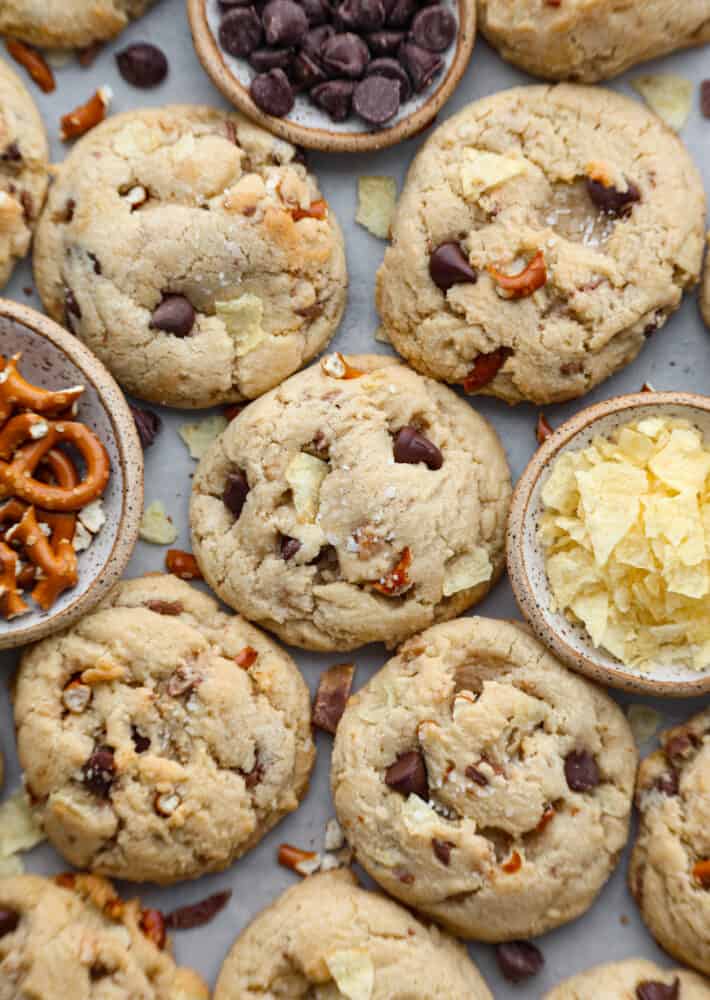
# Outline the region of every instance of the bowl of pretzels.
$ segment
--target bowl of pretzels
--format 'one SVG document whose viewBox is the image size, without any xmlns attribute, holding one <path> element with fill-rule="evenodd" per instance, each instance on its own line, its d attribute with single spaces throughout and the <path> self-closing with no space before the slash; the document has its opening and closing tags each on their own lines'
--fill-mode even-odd
<svg viewBox="0 0 710 1000">
<path fill-rule="evenodd" d="M 123 573 L 136 543 L 143 504 L 143 458 L 133 416 L 119 387 L 103 365 L 77 339 L 48 318 L 27 307 L 0 298 L 0 649 L 31 642 L 65 627 L 95 606 Z"/>
</svg>

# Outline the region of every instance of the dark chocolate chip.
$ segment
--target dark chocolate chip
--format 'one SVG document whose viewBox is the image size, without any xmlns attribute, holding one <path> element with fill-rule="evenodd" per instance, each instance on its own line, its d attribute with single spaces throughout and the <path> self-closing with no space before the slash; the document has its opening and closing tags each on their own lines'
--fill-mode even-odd
<svg viewBox="0 0 710 1000">
<path fill-rule="evenodd" d="M 187 298 L 179 294 L 166 294 L 161 302 L 153 312 L 149 326 L 152 329 L 157 329 L 181 338 L 188 336 L 192 331 L 195 320 L 195 310 Z"/>
<path fill-rule="evenodd" d="M 442 52 L 450 46 L 456 35 L 456 21 L 452 11 L 438 3 L 433 5 L 425 7 L 416 14 L 411 25 L 411 37 L 415 43 L 425 49 L 435 52 Z"/>
<path fill-rule="evenodd" d="M 109 796 L 116 772 L 113 749 L 107 746 L 100 746 L 88 759 L 82 769 L 82 777 L 83 783 L 88 790 L 97 797 L 107 799 Z"/>
<path fill-rule="evenodd" d="M 260 73 L 265 73 L 272 69 L 277 69 L 288 70 L 293 60 L 294 56 L 292 49 L 279 49 L 261 48 L 253 51 L 248 58 L 250 65 Z"/>
<path fill-rule="evenodd" d="M 356 85 L 353 95 L 353 109 L 363 120 L 374 126 L 382 126 L 393 118 L 398 112 L 400 105 L 400 83 L 393 78 L 380 75 L 367 76 Z"/>
<path fill-rule="evenodd" d="M 354 665 L 350 663 L 336 665 L 328 669 L 321 675 L 312 710 L 312 725 L 334 735 L 345 708 L 351 691 L 354 672 Z"/>
<path fill-rule="evenodd" d="M 245 473 L 240 469 L 236 469 L 228 474 L 222 498 L 224 503 L 232 513 L 236 519 L 239 519 L 250 488 Z"/>
<path fill-rule="evenodd" d="M 13 909 L 2 907 L 0 910 L 0 938 L 15 931 L 20 921 L 20 916 L 18 912 Z"/>
<path fill-rule="evenodd" d="M 68 286 L 65 290 L 65 309 L 66 313 L 79 319 L 82 317 L 82 312 L 78 302 L 72 290 Z"/>
<path fill-rule="evenodd" d="M 316 86 L 311 92 L 311 97 L 315 104 L 327 112 L 333 121 L 339 122 L 345 120 L 349 116 L 354 88 L 354 83 L 349 80 L 331 80 Z"/>
<path fill-rule="evenodd" d="M 271 0 L 264 9 L 262 15 L 262 21 L 267 44 L 271 46 L 282 47 L 296 46 L 301 42 L 307 31 L 309 26 L 307 15 L 301 6 L 292 0 Z"/>
<path fill-rule="evenodd" d="M 439 448 L 426 437 L 411 426 L 404 426 L 397 434 L 394 441 L 393 451 L 395 463 L 416 464 L 423 463 L 431 470 L 439 470 L 443 463 L 443 456 Z"/>
<path fill-rule="evenodd" d="M 143 449 L 150 447 L 153 443 L 161 428 L 162 424 L 161 418 L 154 411 L 140 408 L 132 404 L 129 404 Z"/>
<path fill-rule="evenodd" d="M 519 983 L 539 973 L 544 964 L 544 957 L 539 949 L 533 944 L 527 941 L 519 940 L 500 944 L 496 948 L 496 955 L 498 966 L 504 978 L 513 983 Z"/>
<path fill-rule="evenodd" d="M 313 27 L 325 24 L 328 20 L 330 16 L 330 10 L 328 4 L 323 0 L 300 0 L 300 5 L 303 9 L 306 15 L 309 25 Z"/>
<path fill-rule="evenodd" d="M 417 0 L 385 0 L 386 14 L 386 23 L 388 27 L 397 28 L 407 28 L 409 25 L 417 9 Z"/>
<path fill-rule="evenodd" d="M 385 22 L 385 8 L 383 0 L 344 0 L 336 9 L 336 24 L 345 31 L 368 32 L 376 31 L 382 28 Z"/>
<path fill-rule="evenodd" d="M 678 1000 L 680 992 L 680 982 L 677 976 L 671 985 L 667 985 L 657 981 L 646 980 L 639 983 L 636 989 L 636 994 L 637 1000 Z"/>
<path fill-rule="evenodd" d="M 74 216 L 76 205 L 75 199 L 69 198 L 65 203 L 62 221 L 67 224 L 72 221 Z"/>
<path fill-rule="evenodd" d="M 411 42 L 405 42 L 400 47 L 398 54 L 399 58 L 412 81 L 415 92 L 421 92 L 430 84 L 435 76 L 443 67 L 444 63 L 440 56 L 421 47 Z"/>
<path fill-rule="evenodd" d="M 395 762 L 388 767 L 385 774 L 385 784 L 404 795 L 415 794 L 427 801 L 429 797 L 428 780 L 425 762 L 422 754 L 415 750 L 406 752 L 398 756 Z"/>
<path fill-rule="evenodd" d="M 586 177 L 586 186 L 589 196 L 597 208 L 610 215 L 618 217 L 626 215 L 630 212 L 633 204 L 641 200 L 640 190 L 633 182 L 628 181 L 626 191 L 620 191 L 612 185 L 607 186 L 596 180 Z"/>
<path fill-rule="evenodd" d="M 437 838 L 432 838 L 432 847 L 436 856 L 445 866 L 449 866 L 450 862 L 451 850 L 455 845 L 451 842 L 442 840 Z"/>
<path fill-rule="evenodd" d="M 366 40 L 371 52 L 375 56 L 387 56 L 396 53 L 405 36 L 405 32 L 397 30 L 382 30 L 367 35 Z"/>
<path fill-rule="evenodd" d="M 146 89 L 156 87 L 166 78 L 168 71 L 168 61 L 162 50 L 153 44 L 147 43 L 135 43 L 128 46 L 116 54 L 116 60 L 120 74 L 126 82 L 136 87 Z"/>
<path fill-rule="evenodd" d="M 165 927 L 174 930 L 183 930 L 203 926 L 208 923 L 225 907 L 232 895 L 232 890 L 219 892 L 193 904 L 187 904 L 165 915 Z"/>
<path fill-rule="evenodd" d="M 301 47 L 301 51 L 315 59 L 319 59 L 323 45 L 327 39 L 331 38 L 335 33 L 334 28 L 329 23 L 312 29 L 305 36 Z"/>
<path fill-rule="evenodd" d="M 409 99 L 412 92 L 411 83 L 407 74 L 399 62 L 393 58 L 382 57 L 372 60 L 368 65 L 366 71 L 366 76 L 375 75 L 388 77 L 397 81 L 400 87 L 400 100 L 402 103 Z"/>
<path fill-rule="evenodd" d="M 284 71 L 278 68 L 256 75 L 251 83 L 250 94 L 255 104 L 264 112 L 275 117 L 283 117 L 290 112 L 294 104 L 294 98 L 293 89 Z"/>
<path fill-rule="evenodd" d="M 312 57 L 304 52 L 299 52 L 293 61 L 290 73 L 290 77 L 293 82 L 299 89 L 310 90 L 315 86 L 326 80 L 326 74 L 318 62 Z"/>
<path fill-rule="evenodd" d="M 23 159 L 18 145 L 16 141 L 13 141 L 7 145 L 0 156 L 0 160 L 7 163 L 20 163 Z"/>
<path fill-rule="evenodd" d="M 571 790 L 579 792 L 586 792 L 598 786 L 600 779 L 599 769 L 594 757 L 587 750 L 571 751 L 565 759 L 564 771 L 568 786 Z"/>
<path fill-rule="evenodd" d="M 361 78 L 364 72 L 370 57 L 368 48 L 364 41 L 359 36 L 352 33 L 338 33 L 327 39 L 321 48 L 321 57 L 326 69 L 340 77 L 355 79 Z"/>
<path fill-rule="evenodd" d="M 131 733 L 132 739 L 136 753 L 141 754 L 147 751 L 151 745 L 151 740 L 140 732 L 135 726 L 131 726 Z"/>
<path fill-rule="evenodd" d="M 94 273 L 100 276 L 102 273 L 102 267 L 100 262 L 97 256 L 91 252 L 87 252 L 88 257 L 92 263 Z"/>
<path fill-rule="evenodd" d="M 280 539 L 279 550 L 281 558 L 285 561 L 289 561 L 301 549 L 301 542 L 297 539 L 290 536 L 282 535 Z"/>
<path fill-rule="evenodd" d="M 477 279 L 477 274 L 471 267 L 467 258 L 458 243 L 448 242 L 437 246 L 430 256 L 429 263 L 429 270 L 432 280 L 442 291 L 446 291 L 454 285 L 461 283 L 475 283 Z"/>
<path fill-rule="evenodd" d="M 236 7 L 228 12 L 222 19 L 219 29 L 219 40 L 223 49 L 232 56 L 245 57 L 260 45 L 263 36 L 262 23 L 254 7 Z"/>
<path fill-rule="evenodd" d="M 473 765 L 470 765 L 466 767 L 464 774 L 470 779 L 483 788 L 489 784 L 488 779 L 486 775 Z"/>
</svg>

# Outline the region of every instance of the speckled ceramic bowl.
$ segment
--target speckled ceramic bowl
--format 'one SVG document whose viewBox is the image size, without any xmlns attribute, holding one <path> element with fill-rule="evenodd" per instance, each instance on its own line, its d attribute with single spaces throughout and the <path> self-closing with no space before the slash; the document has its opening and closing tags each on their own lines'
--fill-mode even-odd
<svg viewBox="0 0 710 1000">
<path fill-rule="evenodd" d="M 563 451 L 584 449 L 596 436 L 608 436 L 620 425 L 660 413 L 686 419 L 703 431 L 706 440 L 710 441 L 710 397 L 676 392 L 644 392 L 610 399 L 583 410 L 558 428 L 536 452 L 519 480 L 513 495 L 507 535 L 507 557 L 510 580 L 520 610 L 540 640 L 566 664 L 593 679 L 613 687 L 660 696 L 687 697 L 710 692 L 710 671 L 702 672 L 678 666 L 659 665 L 644 673 L 626 667 L 613 657 L 593 645 L 585 629 L 570 622 L 563 614 L 550 612 L 551 596 L 545 569 L 544 555 L 538 537 L 542 489 L 550 474 L 554 461 Z"/>
<path fill-rule="evenodd" d="M 234 58 L 221 50 L 217 40 L 219 17 L 218 0 L 187 0 L 189 22 L 198 57 L 213 82 L 229 101 L 251 119 L 278 136 L 303 147 L 331 152 L 363 152 L 383 149 L 419 133 L 429 126 L 457 86 L 469 62 L 475 40 L 476 0 L 453 0 L 459 27 L 455 43 L 442 56 L 446 64 L 432 86 L 403 104 L 395 118 L 385 128 L 373 129 L 353 116 L 341 123 L 334 123 L 327 114 L 314 106 L 303 96 L 298 96 L 293 111 L 285 118 L 278 118 L 265 114 L 253 102 L 249 93 L 249 85 L 254 72 L 245 59 Z"/>
<path fill-rule="evenodd" d="M 132 415 L 119 387 L 105 368 L 82 343 L 51 320 L 29 308 L 0 298 L 0 351 L 5 357 L 21 352 L 20 371 L 29 381 L 48 388 L 57 389 L 80 384 L 86 387 L 80 401 L 79 418 L 97 433 L 108 450 L 111 464 L 111 476 L 103 499 L 106 521 L 87 550 L 78 556 L 79 580 L 76 586 L 62 594 L 50 611 L 44 612 L 29 601 L 33 611 L 8 622 L 0 618 L 0 648 L 15 647 L 38 639 L 67 626 L 94 607 L 123 573 L 136 543 L 143 504 L 143 455 Z"/>
</svg>

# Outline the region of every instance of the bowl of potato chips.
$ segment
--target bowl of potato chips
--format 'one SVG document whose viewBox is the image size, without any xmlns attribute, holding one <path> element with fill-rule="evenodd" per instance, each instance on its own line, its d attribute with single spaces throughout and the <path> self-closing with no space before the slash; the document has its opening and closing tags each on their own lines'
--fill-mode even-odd
<svg viewBox="0 0 710 1000">
<path fill-rule="evenodd" d="M 643 392 L 610 399 L 585 409 L 558 428 L 540 447 L 519 479 L 513 498 L 507 536 L 508 571 L 519 608 L 538 637 L 567 665 L 612 687 L 667 696 L 692 696 L 710 691 L 710 397 L 674 392 Z"/>
</svg>

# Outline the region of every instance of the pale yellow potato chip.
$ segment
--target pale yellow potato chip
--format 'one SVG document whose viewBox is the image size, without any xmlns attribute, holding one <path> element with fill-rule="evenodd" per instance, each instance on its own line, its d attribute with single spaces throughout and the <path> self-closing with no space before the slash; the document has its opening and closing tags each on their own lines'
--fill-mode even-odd
<svg viewBox="0 0 710 1000">
<path fill-rule="evenodd" d="M 581 502 L 585 512 L 585 521 L 597 562 L 601 565 L 605 564 L 617 543 L 630 531 L 639 514 L 641 496 L 647 486 L 647 476 L 645 472 L 626 462 L 613 463 L 603 462 L 588 471 L 577 471 L 576 476 Z"/>
<path fill-rule="evenodd" d="M 482 150 L 466 149 L 463 153 L 463 161 L 460 171 L 460 176 L 463 193 L 466 199 L 475 201 L 485 192 L 503 184 L 509 180 L 526 172 L 529 168 L 529 162 L 523 158 L 514 158 Z"/>
<path fill-rule="evenodd" d="M 359 176 L 358 181 L 358 204 L 355 220 L 375 236 L 381 239 L 388 239 L 391 225 L 396 206 L 397 188 L 395 178 L 388 176 Z"/>
<path fill-rule="evenodd" d="M 472 553 L 460 556 L 447 564 L 444 572 L 443 589 L 443 595 L 448 596 L 479 585 L 490 580 L 493 573 L 493 567 L 488 554 L 482 547 L 478 547 Z"/>
<path fill-rule="evenodd" d="M 359 949 L 343 949 L 332 953 L 326 957 L 325 962 L 341 994 L 349 1000 L 371 1000 L 374 987 L 375 969 L 370 957 L 366 951 Z"/>
<path fill-rule="evenodd" d="M 292 490 L 294 503 L 298 518 L 303 523 L 314 523 L 319 507 L 319 498 L 321 485 L 328 472 L 328 463 L 302 451 L 292 459 L 285 472 L 285 478 Z"/>
<path fill-rule="evenodd" d="M 640 745 L 647 743 L 656 733 L 661 723 L 661 716 L 657 711 L 649 706 L 638 704 L 633 704 L 628 707 L 627 715 L 632 732 L 637 743 Z"/>
<path fill-rule="evenodd" d="M 685 124 L 689 115 L 692 103 L 693 85 L 691 81 L 675 74 L 650 74 L 637 77 L 630 81 L 631 85 L 655 113 L 675 131 L 679 131 Z"/>
<path fill-rule="evenodd" d="M 174 524 L 168 517 L 162 501 L 154 501 L 145 509 L 139 528 L 139 536 L 142 540 L 152 544 L 165 545 L 174 543 L 178 536 L 178 532 Z"/>
<path fill-rule="evenodd" d="M 236 356 L 241 357 L 253 350 L 266 337 L 262 328 L 263 314 L 263 300 L 252 293 L 245 293 L 236 299 L 215 302 L 215 311 L 218 318 L 222 320 L 228 333 L 234 342 Z"/>
<path fill-rule="evenodd" d="M 228 421 L 223 415 L 215 414 L 199 421 L 182 424 L 178 429 L 178 433 L 187 447 L 190 455 L 194 459 L 201 459 L 211 444 L 228 427 Z"/>
</svg>

